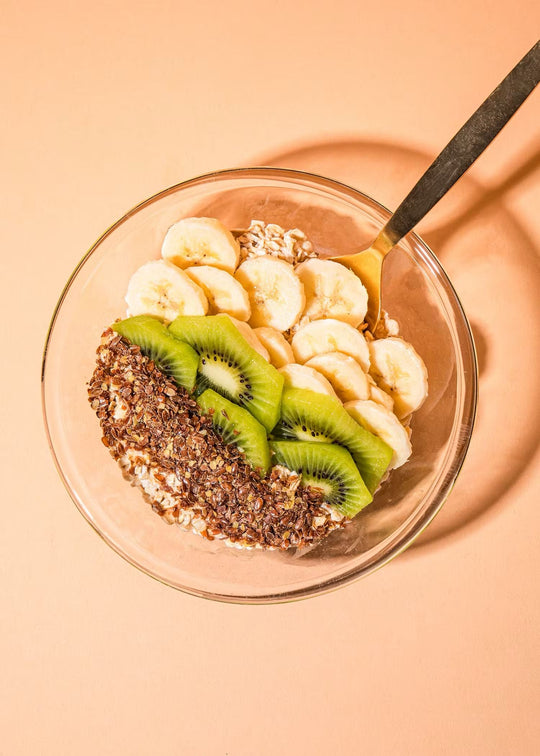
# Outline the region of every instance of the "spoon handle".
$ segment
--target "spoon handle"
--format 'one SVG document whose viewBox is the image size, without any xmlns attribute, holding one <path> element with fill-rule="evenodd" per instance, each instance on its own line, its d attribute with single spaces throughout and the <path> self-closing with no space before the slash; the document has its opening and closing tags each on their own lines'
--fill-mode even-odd
<svg viewBox="0 0 540 756">
<path fill-rule="evenodd" d="M 393 246 L 423 218 L 481 154 L 533 90 L 540 80 L 540 40 L 532 48 L 510 72 L 461 128 L 426 171 L 399 206 L 377 238 L 382 242 L 382 251 L 386 251 Z"/>
</svg>

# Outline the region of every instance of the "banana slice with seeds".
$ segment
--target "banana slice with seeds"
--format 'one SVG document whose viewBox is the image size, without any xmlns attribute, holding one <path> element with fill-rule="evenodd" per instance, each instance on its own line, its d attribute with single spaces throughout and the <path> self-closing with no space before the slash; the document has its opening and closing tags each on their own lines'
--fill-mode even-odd
<svg viewBox="0 0 540 756">
<path fill-rule="evenodd" d="M 256 336 L 269 353 L 271 362 L 276 368 L 280 368 L 287 364 L 295 362 L 295 360 L 292 348 L 285 338 L 282 333 L 271 327 L 261 327 L 253 329 Z"/>
<path fill-rule="evenodd" d="M 407 431 L 391 411 L 379 404 L 371 400 L 357 400 L 344 404 L 345 408 L 352 418 L 366 429 L 386 442 L 392 449 L 394 453 L 388 469 L 394 469 L 404 464 L 410 457 L 412 449 Z"/>
<path fill-rule="evenodd" d="M 391 396 L 378 386 L 373 379 L 371 375 L 367 375 L 369 386 L 370 394 L 369 398 L 387 408 L 388 410 L 393 411 L 394 402 Z"/>
<path fill-rule="evenodd" d="M 346 322 L 355 327 L 362 323 L 367 311 L 368 297 L 367 292 L 360 279 L 353 272 L 337 262 L 320 259 L 310 259 L 297 266 L 295 272 L 303 283 L 306 297 L 306 305 L 303 315 L 311 320 L 326 318 L 333 318 Z"/>
<path fill-rule="evenodd" d="M 228 317 L 251 347 L 256 351 L 266 360 L 270 363 L 270 356 L 268 350 L 263 345 L 256 335 L 254 330 L 245 322 L 237 319 L 231 315 L 227 314 Z"/>
<path fill-rule="evenodd" d="M 296 359 L 300 363 L 304 363 L 316 355 L 334 351 L 342 352 L 354 358 L 366 372 L 369 368 L 370 358 L 368 346 L 365 338 L 362 333 L 349 324 L 335 319 L 328 319 L 312 321 L 303 326 L 293 335 L 292 346 Z"/>
<path fill-rule="evenodd" d="M 202 288 L 209 302 L 209 314 L 227 313 L 239 320 L 245 321 L 249 320 L 251 312 L 248 294 L 241 285 L 230 273 L 218 268 L 206 265 L 187 267 L 185 272 L 196 284 Z"/>
<path fill-rule="evenodd" d="M 166 322 L 170 322 L 180 315 L 206 315 L 208 308 L 208 302 L 203 290 L 188 277 L 183 270 L 164 260 L 155 260 L 147 263 L 140 267 L 131 277 L 125 298 L 130 316 L 141 315 L 151 315 L 156 316 Z"/>
<path fill-rule="evenodd" d="M 268 326 L 282 332 L 287 330 L 295 324 L 301 315 L 305 305 L 305 296 L 303 286 L 300 280 L 296 275 L 292 265 L 280 259 L 267 255 L 245 259 L 236 272 L 235 277 L 248 293 L 250 299 L 251 311 L 250 325 L 254 327 Z"/>
<path fill-rule="evenodd" d="M 279 371 L 284 377 L 286 387 L 291 388 L 305 389 L 320 393 L 325 394 L 339 400 L 330 382 L 321 374 L 316 370 L 305 365 L 301 365 L 293 363 L 280 368 Z"/>
<path fill-rule="evenodd" d="M 229 230 L 215 218 L 193 217 L 181 220 L 169 228 L 162 245 L 162 254 L 163 258 L 182 268 L 198 265 L 210 265 L 233 273 L 238 265 L 240 253 L 239 245 Z"/>
<path fill-rule="evenodd" d="M 400 420 L 420 407 L 426 397 L 428 392 L 427 371 L 424 363 L 411 344 L 398 337 L 389 337 L 369 342 L 369 349 L 371 361 L 370 373 L 380 388 L 389 393 L 394 402 L 394 413 Z"/>
<path fill-rule="evenodd" d="M 367 376 L 357 361 L 349 355 L 337 351 L 317 355 L 307 361 L 304 365 L 316 369 L 329 381 L 342 402 L 348 402 L 356 399 L 365 400 L 369 398 L 370 390 Z"/>
</svg>

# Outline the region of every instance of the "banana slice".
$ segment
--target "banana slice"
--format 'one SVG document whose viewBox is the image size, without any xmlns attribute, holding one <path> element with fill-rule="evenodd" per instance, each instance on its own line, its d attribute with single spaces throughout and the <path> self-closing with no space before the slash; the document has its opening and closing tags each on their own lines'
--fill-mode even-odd
<svg viewBox="0 0 540 756">
<path fill-rule="evenodd" d="M 231 315 L 227 314 L 230 319 L 243 337 L 253 349 L 259 353 L 264 359 L 270 362 L 270 357 L 269 353 L 255 334 L 254 330 L 245 322 L 237 319 Z"/>
<path fill-rule="evenodd" d="M 291 388 L 307 389 L 319 393 L 325 394 L 339 400 L 329 381 L 315 369 L 302 365 L 292 363 L 284 366 L 278 370 L 284 377 L 286 387 Z"/>
<path fill-rule="evenodd" d="M 280 368 L 287 364 L 294 362 L 295 358 L 291 347 L 282 334 L 282 333 L 273 328 L 267 327 L 260 327 L 253 330 L 256 336 L 269 353 L 271 362 L 276 368 Z"/>
<path fill-rule="evenodd" d="M 209 314 L 226 313 L 242 321 L 249 320 L 251 310 L 247 293 L 236 279 L 229 273 L 221 269 L 205 265 L 185 268 L 185 273 L 198 285 L 202 288 L 209 302 Z"/>
<path fill-rule="evenodd" d="M 394 469 L 404 464 L 410 457 L 412 449 L 407 431 L 391 411 L 379 404 L 371 400 L 357 400 L 345 404 L 344 407 L 352 418 L 366 429 L 383 440 L 392 448 L 394 453 L 388 469 Z"/>
<path fill-rule="evenodd" d="M 300 280 L 296 275 L 292 265 L 280 259 L 267 255 L 245 259 L 236 272 L 235 277 L 249 294 L 251 309 L 250 324 L 254 327 L 268 326 L 281 331 L 286 331 L 294 325 L 302 313 L 305 306 L 305 296 L 303 286 Z"/>
<path fill-rule="evenodd" d="M 353 272 L 337 262 L 319 259 L 311 259 L 302 263 L 295 268 L 295 272 L 303 283 L 306 297 L 306 307 L 303 315 L 311 320 L 326 318 L 334 318 L 348 323 L 354 327 L 358 326 L 363 320 L 367 312 L 368 294 L 360 279 Z"/>
<path fill-rule="evenodd" d="M 410 343 L 396 337 L 388 338 L 375 340 L 369 343 L 369 349 L 371 360 L 370 373 L 380 388 L 389 393 L 394 402 L 394 412 L 400 420 L 418 408 L 426 398 L 428 392 L 427 371 L 421 358 Z"/>
<path fill-rule="evenodd" d="M 389 410 L 393 412 L 393 408 L 394 404 L 392 397 L 384 391 L 379 387 L 377 385 L 370 374 L 367 375 L 369 386 L 370 394 L 369 398 L 385 407 Z"/>
<path fill-rule="evenodd" d="M 125 298 L 130 316 L 141 315 L 155 315 L 168 323 L 180 315 L 206 315 L 208 308 L 208 302 L 203 290 L 188 277 L 183 270 L 164 260 L 155 260 L 147 263 L 140 267 L 131 277 Z"/>
<path fill-rule="evenodd" d="M 338 351 L 316 355 L 304 364 L 320 372 L 330 383 L 342 402 L 347 402 L 355 400 L 368 400 L 370 393 L 368 379 L 366 374 L 355 359 L 348 355 Z"/>
<path fill-rule="evenodd" d="M 239 245 L 231 233 L 224 225 L 214 218 L 194 217 L 181 220 L 169 228 L 163 242 L 161 251 L 163 258 L 182 268 L 197 265 L 210 265 L 234 273 L 239 261 L 240 250 Z"/>
<path fill-rule="evenodd" d="M 335 351 L 347 354 L 355 359 L 366 372 L 369 368 L 370 360 L 368 345 L 363 334 L 350 325 L 339 320 L 329 318 L 324 320 L 317 320 L 306 324 L 296 332 L 292 340 L 292 346 L 296 359 L 300 363 L 305 363 L 315 355 Z"/>
</svg>

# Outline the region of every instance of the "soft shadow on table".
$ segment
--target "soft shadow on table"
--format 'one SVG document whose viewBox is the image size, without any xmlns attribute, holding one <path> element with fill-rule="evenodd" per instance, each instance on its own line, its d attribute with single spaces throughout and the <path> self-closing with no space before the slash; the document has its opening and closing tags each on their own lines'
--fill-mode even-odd
<svg viewBox="0 0 540 756">
<path fill-rule="evenodd" d="M 412 554 L 478 525 L 483 517 L 493 513 L 525 471 L 540 444 L 540 281 L 539 248 L 505 205 L 513 190 L 531 180 L 540 168 L 540 144 L 522 146 L 512 157 L 512 165 L 495 185 L 486 187 L 466 174 L 416 229 L 441 260 L 460 297 L 471 324 L 478 353 L 480 381 L 478 414 L 469 452 L 460 476 L 448 500 L 438 515 L 406 554 Z M 281 152 L 257 156 L 250 164 L 292 168 L 320 174 L 344 182 L 374 197 L 393 210 L 436 156 L 406 146 L 359 139 L 345 139 L 310 144 Z"/>
</svg>

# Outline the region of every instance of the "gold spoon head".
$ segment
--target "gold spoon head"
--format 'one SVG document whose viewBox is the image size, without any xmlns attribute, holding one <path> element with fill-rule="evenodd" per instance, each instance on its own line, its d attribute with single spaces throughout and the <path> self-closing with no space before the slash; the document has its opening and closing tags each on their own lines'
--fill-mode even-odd
<svg viewBox="0 0 540 756">
<path fill-rule="evenodd" d="M 380 318 L 381 310 L 382 265 L 385 255 L 374 246 L 355 254 L 332 258 L 334 261 L 342 264 L 353 272 L 360 278 L 366 289 L 368 294 L 368 308 L 365 319 L 371 331 L 373 332 Z"/>
</svg>

